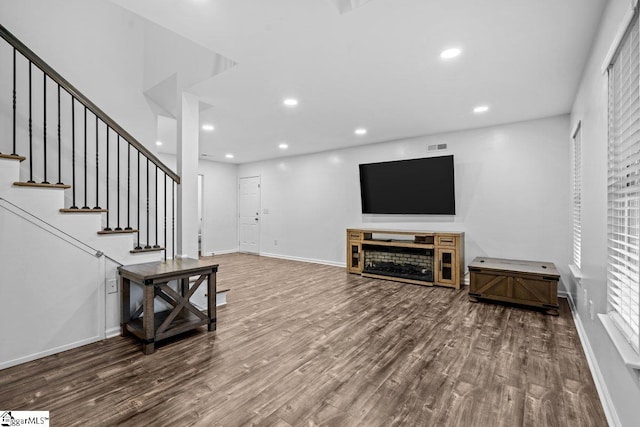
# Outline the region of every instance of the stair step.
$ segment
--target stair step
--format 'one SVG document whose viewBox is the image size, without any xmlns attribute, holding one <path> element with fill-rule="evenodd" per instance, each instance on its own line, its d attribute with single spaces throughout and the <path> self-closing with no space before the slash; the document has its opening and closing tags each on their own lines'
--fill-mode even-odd
<svg viewBox="0 0 640 427">
<path fill-rule="evenodd" d="M 137 249 L 130 250 L 130 253 L 139 253 L 152 252 L 161 251 L 165 249 L 164 247 L 153 247 L 149 248 L 145 248 Z"/>
<path fill-rule="evenodd" d="M 11 159 L 18 160 L 21 162 L 25 160 L 26 158 L 27 157 L 17 155 L 9 154 L 1 154 L 0 152 L 0 158 Z"/>
<path fill-rule="evenodd" d="M 62 189 L 66 189 L 71 188 L 71 185 L 61 184 L 48 184 L 31 182 L 14 182 L 13 185 L 15 186 L 28 187 L 43 188 Z"/>
<path fill-rule="evenodd" d="M 216 290 L 216 306 L 219 307 L 223 307 L 227 305 L 227 293 L 231 290 L 228 288 L 223 288 L 225 289 L 220 289 Z M 207 295 L 209 294 L 205 293 L 205 297 L 209 296 Z"/>
<path fill-rule="evenodd" d="M 103 230 L 96 232 L 101 235 L 118 234 L 130 234 L 138 232 L 138 230 L 136 229 L 131 229 L 127 230 L 124 229 L 120 230 Z"/>
<path fill-rule="evenodd" d="M 107 211 L 109 210 L 100 208 L 101 209 L 92 208 L 88 209 L 84 208 L 64 208 L 59 210 L 60 212 L 65 213 L 102 213 L 109 212 Z"/>
</svg>

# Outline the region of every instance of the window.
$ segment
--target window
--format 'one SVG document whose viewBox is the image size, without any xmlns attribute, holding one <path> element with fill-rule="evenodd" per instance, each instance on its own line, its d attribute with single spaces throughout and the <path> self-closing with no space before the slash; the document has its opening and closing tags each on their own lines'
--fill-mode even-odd
<svg viewBox="0 0 640 427">
<path fill-rule="evenodd" d="M 573 229 L 573 264 L 579 270 L 581 267 L 581 206 L 582 184 L 581 169 L 582 165 L 581 152 L 581 124 L 580 121 L 573 135 L 572 148 L 573 165 L 572 178 L 572 201 Z"/>
<path fill-rule="evenodd" d="M 638 17 L 637 12 L 627 30 L 608 69 L 609 89 L 608 123 L 609 127 L 608 160 L 608 247 L 607 273 L 608 313 L 615 325 L 619 328 L 636 352 L 640 352 L 639 331 L 640 326 L 639 307 L 639 289 L 640 195 L 640 52 Z"/>
</svg>

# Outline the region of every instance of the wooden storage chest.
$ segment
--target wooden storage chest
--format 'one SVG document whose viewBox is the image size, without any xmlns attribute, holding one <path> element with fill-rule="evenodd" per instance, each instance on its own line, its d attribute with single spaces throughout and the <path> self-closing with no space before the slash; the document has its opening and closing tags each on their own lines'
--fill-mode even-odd
<svg viewBox="0 0 640 427">
<path fill-rule="evenodd" d="M 469 264 L 470 280 L 469 298 L 472 302 L 476 302 L 480 299 L 507 302 L 546 309 L 548 314 L 558 315 L 557 287 L 560 275 L 554 264 L 550 262 L 537 262 L 481 257 L 477 257 Z"/>
</svg>

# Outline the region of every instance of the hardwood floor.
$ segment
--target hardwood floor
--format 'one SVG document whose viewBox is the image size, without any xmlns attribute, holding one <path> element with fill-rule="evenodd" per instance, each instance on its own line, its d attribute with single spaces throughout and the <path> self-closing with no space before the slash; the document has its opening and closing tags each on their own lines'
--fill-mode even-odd
<svg viewBox="0 0 640 427">
<path fill-rule="evenodd" d="M 0 410 L 50 410 L 52 425 L 205 426 L 270 425 L 275 426 L 331 425 L 336 426 L 607 426 L 606 421 L 566 300 L 561 300 L 559 317 L 501 305 L 468 302 L 466 289 L 430 288 L 347 275 L 342 268 L 238 254 L 215 256 L 219 264 L 218 287 L 230 288 L 228 306 L 218 310 L 217 332 L 197 331 L 157 346 L 156 353 L 145 357 L 134 339 L 117 337 L 0 371 Z"/>
</svg>

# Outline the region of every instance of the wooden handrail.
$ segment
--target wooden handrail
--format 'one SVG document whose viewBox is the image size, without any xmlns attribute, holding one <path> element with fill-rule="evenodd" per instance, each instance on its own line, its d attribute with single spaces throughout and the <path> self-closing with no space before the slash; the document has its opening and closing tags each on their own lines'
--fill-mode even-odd
<svg viewBox="0 0 640 427">
<path fill-rule="evenodd" d="M 58 73 L 43 60 L 26 46 L 3 26 L 0 23 L 0 36 L 4 39 L 36 66 L 39 68 L 73 97 L 79 101 L 108 126 L 116 132 L 137 150 L 145 156 L 174 181 L 179 184 L 181 180 L 179 175 L 174 172 L 163 163 L 150 151 L 89 99 Z"/>
</svg>

